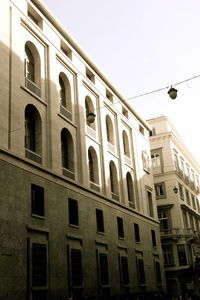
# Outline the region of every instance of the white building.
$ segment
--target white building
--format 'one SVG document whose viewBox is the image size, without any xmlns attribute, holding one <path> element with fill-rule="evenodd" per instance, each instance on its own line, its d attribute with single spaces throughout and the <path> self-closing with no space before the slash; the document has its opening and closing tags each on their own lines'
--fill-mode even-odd
<svg viewBox="0 0 200 300">
<path fill-rule="evenodd" d="M 190 153 L 182 141 L 180 137 L 167 117 L 162 116 L 148 120 L 148 123 L 152 126 L 152 130 L 150 140 L 152 162 L 157 203 L 158 215 L 160 222 L 161 238 L 169 297 L 176 299 L 181 296 L 181 299 L 187 299 L 187 294 L 191 295 L 200 296 L 200 275 L 199 271 L 200 247 L 200 209 L 199 198 L 200 188 L 199 184 L 200 172 L 200 167 Z"/>
<path fill-rule="evenodd" d="M 153 181 L 150 163 L 149 125 L 132 110 L 117 90 L 101 72 L 67 32 L 53 16 L 41 1 L 13 0 L 1 0 L 0 5 L 0 46 L 1 52 L 0 93 L 0 206 L 0 299 L 33 299 L 82 299 L 82 297 L 106 297 L 152 291 L 165 290 L 165 283 Z M 88 123 L 87 116 L 92 112 L 96 115 L 94 123 Z"/>
</svg>

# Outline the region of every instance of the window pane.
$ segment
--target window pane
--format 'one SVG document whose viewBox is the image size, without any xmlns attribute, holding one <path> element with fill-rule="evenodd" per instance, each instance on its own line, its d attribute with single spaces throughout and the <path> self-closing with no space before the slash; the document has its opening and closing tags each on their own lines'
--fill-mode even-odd
<svg viewBox="0 0 200 300">
<path fill-rule="evenodd" d="M 71 261 L 72 279 L 72 285 L 82 285 L 83 280 L 82 267 L 82 258 L 81 251 L 76 249 L 72 249 L 71 252 Z"/>
<path fill-rule="evenodd" d="M 46 286 L 47 284 L 47 252 L 46 245 L 33 243 L 32 248 L 32 285 L 35 286 Z"/>
</svg>

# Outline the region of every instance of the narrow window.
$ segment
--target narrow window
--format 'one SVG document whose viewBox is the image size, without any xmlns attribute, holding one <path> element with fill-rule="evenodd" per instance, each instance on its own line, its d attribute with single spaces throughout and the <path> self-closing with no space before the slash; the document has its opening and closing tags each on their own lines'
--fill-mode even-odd
<svg viewBox="0 0 200 300">
<path fill-rule="evenodd" d="M 159 183 L 156 183 L 155 186 L 156 195 L 156 199 L 161 199 L 166 198 L 165 183 L 163 182 Z"/>
<path fill-rule="evenodd" d="M 190 199 L 190 195 L 188 190 L 186 188 L 185 190 L 186 200 L 188 205 L 190 205 L 191 204 Z"/>
<path fill-rule="evenodd" d="M 129 206 L 135 209 L 135 202 L 134 193 L 133 182 L 131 174 L 128 172 L 126 176 L 127 190 L 128 194 L 128 198 Z"/>
<path fill-rule="evenodd" d="M 79 225 L 78 210 L 78 202 L 75 200 L 69 198 L 68 200 L 68 204 L 69 220 L 69 224 L 78 226 Z"/>
<path fill-rule="evenodd" d="M 114 133 L 113 124 L 111 119 L 110 116 L 107 115 L 106 118 L 106 129 L 107 137 L 107 141 L 113 145 L 115 144 L 114 141 Z"/>
<path fill-rule="evenodd" d="M 25 76 L 30 80 L 33 82 L 35 82 L 35 64 L 33 55 L 31 51 L 27 45 L 25 45 Z"/>
<path fill-rule="evenodd" d="M 95 83 L 95 77 L 93 73 L 86 67 L 86 76 L 91 82 Z"/>
<path fill-rule="evenodd" d="M 170 266 L 174 264 L 173 255 L 173 249 L 171 244 L 166 244 L 168 245 L 162 245 L 163 255 L 164 261 L 164 265 L 166 266 Z"/>
<path fill-rule="evenodd" d="M 179 183 L 179 189 L 180 197 L 183 201 L 184 199 L 183 186 Z"/>
<path fill-rule="evenodd" d="M 157 260 L 155 263 L 156 278 L 157 283 L 159 286 L 162 282 L 161 273 L 160 267 L 160 264 Z"/>
<path fill-rule="evenodd" d="M 42 244 L 33 243 L 32 246 L 32 286 L 37 287 L 35 286 L 39 287 L 46 286 L 47 284 L 47 250 L 46 245 Z"/>
<path fill-rule="evenodd" d="M 126 132 L 126 131 L 123 130 L 122 136 L 123 142 L 124 155 L 126 155 L 127 157 L 131 157 L 130 156 L 129 141 L 128 136 Z"/>
<path fill-rule="evenodd" d="M 62 167 L 71 171 L 72 173 L 74 170 L 74 149 L 73 140 L 70 132 L 65 128 L 61 130 L 61 145 L 62 163 Z"/>
<path fill-rule="evenodd" d="M 143 259 L 137 258 L 136 256 L 136 262 L 138 274 L 138 277 L 139 285 L 144 285 L 146 281 L 145 278 L 144 262 Z"/>
<path fill-rule="evenodd" d="M 120 238 L 124 238 L 124 230 L 123 223 L 123 219 L 119 217 L 117 217 L 117 221 L 118 233 L 118 237 Z"/>
<path fill-rule="evenodd" d="M 122 280 L 122 284 L 124 285 L 128 285 L 129 283 L 129 274 L 128 265 L 128 261 L 127 257 L 123 256 L 121 256 L 121 264 Z"/>
<path fill-rule="evenodd" d="M 111 161 L 109 165 L 110 173 L 110 177 L 111 193 L 112 193 L 116 195 L 118 195 L 119 194 L 118 189 L 118 185 L 117 170 L 115 165 L 113 161 Z"/>
<path fill-rule="evenodd" d="M 153 218 L 154 216 L 153 206 L 152 193 L 149 191 L 147 191 L 147 195 L 148 207 L 149 216 Z"/>
<path fill-rule="evenodd" d="M 89 147 L 88 152 L 88 159 L 89 175 L 89 180 L 94 183 L 99 184 L 99 178 L 98 165 L 98 161 L 96 152 L 94 148 L 93 147 Z"/>
<path fill-rule="evenodd" d="M 75 249 L 71 249 L 71 272 L 72 278 L 71 278 L 73 287 L 74 286 L 78 286 L 82 285 L 83 281 L 82 263 L 82 255 L 81 250 Z"/>
<path fill-rule="evenodd" d="M 44 188 L 34 184 L 32 184 L 31 187 L 31 200 L 32 214 L 34 214 L 40 216 L 44 216 Z"/>
<path fill-rule="evenodd" d="M 109 285 L 109 276 L 108 265 L 108 261 L 107 254 L 105 253 L 100 253 L 99 256 L 99 261 L 100 281 L 101 285 Z"/>
<path fill-rule="evenodd" d="M 140 241 L 140 236 L 139 225 L 135 223 L 134 224 L 134 228 L 135 242 L 139 243 Z"/>
<path fill-rule="evenodd" d="M 153 247 L 156 247 L 156 234 L 154 230 L 151 230 L 152 244 Z"/>
<path fill-rule="evenodd" d="M 158 214 L 158 218 L 160 222 L 160 227 L 161 231 L 164 231 L 169 229 L 168 218 L 167 212 L 163 211 L 159 211 Z"/>
<path fill-rule="evenodd" d="M 96 209 L 96 218 L 97 232 L 104 233 L 104 222 L 103 215 L 103 211 L 99 209 Z"/>
</svg>

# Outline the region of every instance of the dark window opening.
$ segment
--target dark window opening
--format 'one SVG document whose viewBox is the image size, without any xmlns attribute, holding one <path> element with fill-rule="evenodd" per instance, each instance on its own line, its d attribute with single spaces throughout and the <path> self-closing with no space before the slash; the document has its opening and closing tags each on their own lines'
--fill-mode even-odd
<svg viewBox="0 0 200 300">
<path fill-rule="evenodd" d="M 97 232 L 105 233 L 104 232 L 104 222 L 103 215 L 103 211 L 99 209 L 96 209 L 96 218 Z"/>
<path fill-rule="evenodd" d="M 123 219 L 119 217 L 117 217 L 117 221 L 118 231 L 118 237 L 123 238 L 124 238 L 124 232 L 123 223 Z"/>
<path fill-rule="evenodd" d="M 68 204 L 69 220 L 69 224 L 75 225 L 77 226 L 79 225 L 78 212 L 78 202 L 75 200 L 69 198 L 68 200 Z"/>
<path fill-rule="evenodd" d="M 31 187 L 31 198 L 32 214 L 38 215 L 40 216 L 44 216 L 44 188 L 34 184 L 32 184 Z"/>
</svg>

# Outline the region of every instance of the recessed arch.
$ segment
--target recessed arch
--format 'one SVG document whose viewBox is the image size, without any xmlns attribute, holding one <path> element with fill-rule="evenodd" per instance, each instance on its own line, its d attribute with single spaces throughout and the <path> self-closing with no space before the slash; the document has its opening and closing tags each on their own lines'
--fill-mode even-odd
<svg viewBox="0 0 200 300">
<path fill-rule="evenodd" d="M 95 150 L 91 145 L 88 150 L 88 158 L 89 174 L 89 180 L 94 183 L 99 184 L 99 177 L 98 164 L 98 160 L 97 155 Z"/>
<path fill-rule="evenodd" d="M 71 112 L 72 110 L 71 93 L 71 88 L 69 80 L 66 75 L 62 72 L 59 75 L 59 89 L 60 105 L 61 105 L 67 109 L 67 110 Z"/>
<path fill-rule="evenodd" d="M 115 144 L 114 139 L 114 132 L 113 123 L 109 115 L 106 115 L 106 126 L 107 140 L 108 142 L 114 145 Z"/>
<path fill-rule="evenodd" d="M 41 155 L 42 151 L 42 124 L 41 117 L 37 109 L 34 105 L 30 104 L 28 104 L 25 109 L 25 147 L 26 149 Z"/>
<path fill-rule="evenodd" d="M 126 178 L 127 189 L 128 199 L 130 207 L 135 208 L 135 204 L 134 189 L 133 180 L 131 174 L 128 172 L 127 171 Z"/>
<path fill-rule="evenodd" d="M 37 86 L 40 87 L 41 85 L 41 62 L 39 53 L 36 47 L 31 41 L 27 41 L 25 44 L 25 50 L 24 69 L 24 73 L 26 78 Z"/>
<path fill-rule="evenodd" d="M 62 163 L 62 167 L 73 172 L 74 172 L 74 145 L 72 136 L 69 130 L 65 128 L 63 128 L 61 132 L 61 145 Z"/>
<path fill-rule="evenodd" d="M 87 117 L 88 113 L 89 113 L 93 112 L 94 114 L 94 106 L 92 101 L 90 97 L 88 96 L 86 96 L 85 99 L 85 112 L 86 122 L 87 126 L 91 127 L 94 130 L 96 130 L 96 121 L 92 122 L 94 123 L 89 123 L 87 119 Z"/>
<path fill-rule="evenodd" d="M 110 178 L 110 180 L 111 192 L 117 195 L 119 195 L 119 188 L 118 184 L 119 185 L 118 181 L 117 170 L 115 163 L 111 160 L 109 164 Z"/>
<path fill-rule="evenodd" d="M 125 156 L 130 157 L 130 152 L 129 143 L 129 139 L 127 134 L 125 130 L 124 129 L 122 133 L 123 145 L 124 155 L 127 155 Z"/>
</svg>

